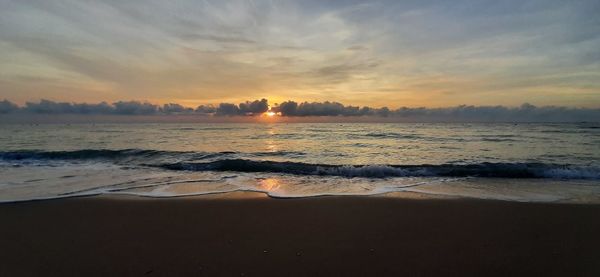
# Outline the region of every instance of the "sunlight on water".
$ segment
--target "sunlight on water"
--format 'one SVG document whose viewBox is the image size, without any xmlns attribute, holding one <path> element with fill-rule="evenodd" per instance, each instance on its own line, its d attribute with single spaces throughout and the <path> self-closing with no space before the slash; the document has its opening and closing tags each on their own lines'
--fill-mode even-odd
<svg viewBox="0 0 600 277">
<path fill-rule="evenodd" d="M 274 178 L 267 178 L 269 179 L 265 179 L 259 180 L 259 182 L 258 189 L 269 192 L 272 191 L 276 191 L 280 189 L 281 187 L 280 183 L 279 185 L 279 180 Z"/>
</svg>

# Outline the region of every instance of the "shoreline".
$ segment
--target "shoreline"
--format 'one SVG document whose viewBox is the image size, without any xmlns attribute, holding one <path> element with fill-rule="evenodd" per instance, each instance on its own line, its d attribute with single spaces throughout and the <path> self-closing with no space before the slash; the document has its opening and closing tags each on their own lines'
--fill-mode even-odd
<svg viewBox="0 0 600 277">
<path fill-rule="evenodd" d="M 5 224 L 0 230 L 0 240 L 2 245 L 0 275 L 5 276 L 298 276 L 391 276 L 403 275 L 432 276 L 539 276 L 597 276 L 600 272 L 598 258 L 600 223 L 597 219 L 600 209 L 598 204 L 530 203 L 475 199 L 422 199 L 387 196 L 327 196 L 311 198 L 275 199 L 260 193 L 241 192 L 220 195 L 168 198 L 149 198 L 107 195 L 0 204 L 0 219 Z"/>
<path fill-rule="evenodd" d="M 58 201 L 67 199 L 98 198 L 109 200 L 126 200 L 130 201 L 141 200 L 187 200 L 191 199 L 204 200 L 228 200 L 235 199 L 240 200 L 247 199 L 260 198 L 278 200 L 294 200 L 309 199 L 332 198 L 389 198 L 401 200 L 433 200 L 476 201 L 484 201 L 531 204 L 555 204 L 578 205 L 600 205 L 600 198 L 593 196 L 561 199 L 552 201 L 546 200 L 522 200 L 485 197 L 439 193 L 430 193 L 419 191 L 394 191 L 369 194 L 327 194 L 304 196 L 283 196 L 271 195 L 265 191 L 243 190 L 237 190 L 235 191 L 211 192 L 206 193 L 175 195 L 170 196 L 134 194 L 132 193 L 105 193 L 101 192 L 88 194 L 67 194 L 58 196 L 12 200 L 0 200 L 0 206 L 14 204 L 53 201 Z"/>
</svg>

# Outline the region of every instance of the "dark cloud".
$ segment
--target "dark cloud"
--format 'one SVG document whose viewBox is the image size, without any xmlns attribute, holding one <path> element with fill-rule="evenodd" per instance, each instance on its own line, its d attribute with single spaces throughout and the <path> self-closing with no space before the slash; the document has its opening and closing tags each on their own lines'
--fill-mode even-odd
<svg viewBox="0 0 600 277">
<path fill-rule="evenodd" d="M 165 104 L 160 108 L 160 112 L 167 114 L 190 114 L 194 112 L 194 109 L 185 107 L 179 104 L 173 103 L 168 103 L 170 104 Z"/>
<path fill-rule="evenodd" d="M 215 113 L 217 109 L 212 105 L 200 105 L 195 109 L 195 113 L 202 114 L 213 114 Z"/>
<path fill-rule="evenodd" d="M 239 107 L 235 104 L 227 103 L 220 103 L 216 110 L 216 115 L 227 116 L 229 116 L 240 115 L 240 111 Z"/>
<path fill-rule="evenodd" d="M 268 100 L 264 98 L 260 100 L 256 100 L 252 102 L 247 101 L 244 103 L 240 103 L 239 105 L 239 109 L 242 114 L 247 115 L 254 115 L 261 114 L 268 111 L 269 107 L 268 102 Z"/>
<path fill-rule="evenodd" d="M 23 109 L 28 112 L 33 113 L 53 114 L 74 113 L 73 107 L 70 103 L 64 102 L 55 102 L 47 100 L 41 100 L 39 103 L 27 102 Z"/>
<path fill-rule="evenodd" d="M 73 104 L 71 105 L 73 113 L 82 114 L 106 114 L 111 113 L 114 111 L 114 107 L 105 102 L 101 102 L 103 103 L 95 104 L 89 104 L 85 103 L 77 104 Z"/>
<path fill-rule="evenodd" d="M 143 115 L 154 114 L 158 112 L 158 106 L 145 102 L 131 101 L 123 102 L 125 101 L 114 102 L 114 114 L 135 115 Z"/>
<path fill-rule="evenodd" d="M 292 101 L 288 101 L 281 103 L 279 106 L 275 107 L 275 111 L 280 113 L 285 116 L 295 116 L 297 111 L 298 105 L 296 102 Z"/>
<path fill-rule="evenodd" d="M 526 103 L 518 107 L 512 108 L 501 106 L 471 106 L 463 105 L 455 107 L 443 108 L 401 108 L 390 112 L 390 114 L 397 117 L 431 121 L 457 121 L 480 122 L 555 122 L 600 121 L 600 109 L 576 108 L 553 106 L 537 107 L 530 104 Z"/>
<path fill-rule="evenodd" d="M 40 114 L 109 114 L 132 115 L 145 115 L 158 113 L 161 109 L 157 106 L 149 103 L 134 101 L 121 101 L 110 104 L 103 102 L 96 104 L 80 103 L 58 102 L 43 99 L 38 102 L 28 102 L 22 107 L 15 109 L 13 109 L 9 112 L 17 113 Z M 5 100 L 6 103 L 0 104 L 14 107 L 16 105 Z"/>
<path fill-rule="evenodd" d="M 105 102 L 94 104 L 81 103 L 55 102 L 48 100 L 42 100 L 37 103 L 31 102 L 27 102 L 25 106 L 21 110 L 28 113 L 41 114 L 109 114 L 115 112 L 115 107 L 110 105 Z"/>
<path fill-rule="evenodd" d="M 7 100 L 4 100 L 0 102 L 0 114 L 11 113 L 17 111 L 18 111 L 19 107 L 15 104 Z"/>
<path fill-rule="evenodd" d="M 526 103 L 518 107 L 492 106 L 479 106 L 463 105 L 454 107 L 438 108 L 412 108 L 404 107 L 396 109 L 390 109 L 386 107 L 376 108 L 365 106 L 347 106 L 337 102 L 304 102 L 286 101 L 278 105 L 271 107 L 271 111 L 276 112 L 285 117 L 311 117 L 320 116 L 337 117 L 357 117 L 361 116 L 380 117 L 388 117 L 388 120 L 430 122 L 580 122 L 584 121 L 593 122 L 600 122 L 600 108 L 578 108 L 555 106 L 537 106 Z M 210 105 L 202 105 L 194 109 L 173 103 L 166 104 L 161 107 L 147 102 L 131 101 L 121 101 L 110 104 L 104 102 L 96 104 L 59 102 L 47 100 L 42 100 L 36 103 L 28 102 L 21 107 L 7 100 L 0 101 L 0 114 L 93 114 L 116 115 L 147 115 L 160 114 L 164 115 L 177 114 L 228 116 L 253 116 L 262 114 L 270 109 L 267 98 L 262 100 L 247 101 L 238 105 L 230 103 L 220 103 L 217 107 Z"/>
<path fill-rule="evenodd" d="M 376 109 L 368 107 L 348 106 L 344 106 L 343 104 L 336 102 L 305 102 L 299 104 L 293 101 L 286 101 L 273 108 L 275 112 L 279 112 L 284 116 L 366 116 L 379 115 L 378 111 L 382 109 Z"/>
<path fill-rule="evenodd" d="M 262 100 L 247 101 L 238 105 L 230 103 L 221 103 L 216 109 L 216 115 L 223 116 L 240 116 L 238 115 L 248 116 L 259 115 L 267 111 L 268 111 L 269 107 L 268 100 L 263 98 Z"/>
<path fill-rule="evenodd" d="M 340 103 L 335 102 L 331 102 L 325 101 L 327 102 L 315 102 L 311 103 L 305 102 L 299 104 L 295 112 L 295 116 L 335 116 L 344 114 L 344 106 Z"/>
</svg>

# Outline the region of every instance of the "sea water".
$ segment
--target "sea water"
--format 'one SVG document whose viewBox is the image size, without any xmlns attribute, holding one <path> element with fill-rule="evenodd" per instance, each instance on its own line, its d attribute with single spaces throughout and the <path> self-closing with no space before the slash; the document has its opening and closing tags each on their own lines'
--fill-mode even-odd
<svg viewBox="0 0 600 277">
<path fill-rule="evenodd" d="M 395 192 L 416 192 L 425 197 L 468 197 L 517 201 L 568 202 L 600 202 L 600 125 L 591 123 L 543 124 L 378 123 L 259 123 L 180 124 L 163 123 L 159 124 L 0 124 L 0 201 L 5 202 L 101 194 L 122 194 L 155 197 L 170 197 L 244 191 L 262 192 L 273 197 L 306 197 L 326 195 L 374 195 Z"/>
</svg>

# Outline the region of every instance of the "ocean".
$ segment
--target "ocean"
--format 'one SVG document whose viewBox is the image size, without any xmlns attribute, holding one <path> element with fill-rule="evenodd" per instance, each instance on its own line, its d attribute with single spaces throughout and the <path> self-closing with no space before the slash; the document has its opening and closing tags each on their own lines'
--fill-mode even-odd
<svg viewBox="0 0 600 277">
<path fill-rule="evenodd" d="M 9 202 L 104 194 L 133 195 L 147 197 L 172 197 L 244 191 L 261 192 L 276 198 L 312 197 L 327 195 L 376 195 L 417 193 L 423 197 L 448 197 L 494 199 L 510 201 L 600 203 L 600 125 L 591 123 L 551 124 L 373 123 L 221 123 L 182 124 L 163 123 L 159 124 L 0 124 L 0 202 Z"/>
</svg>

